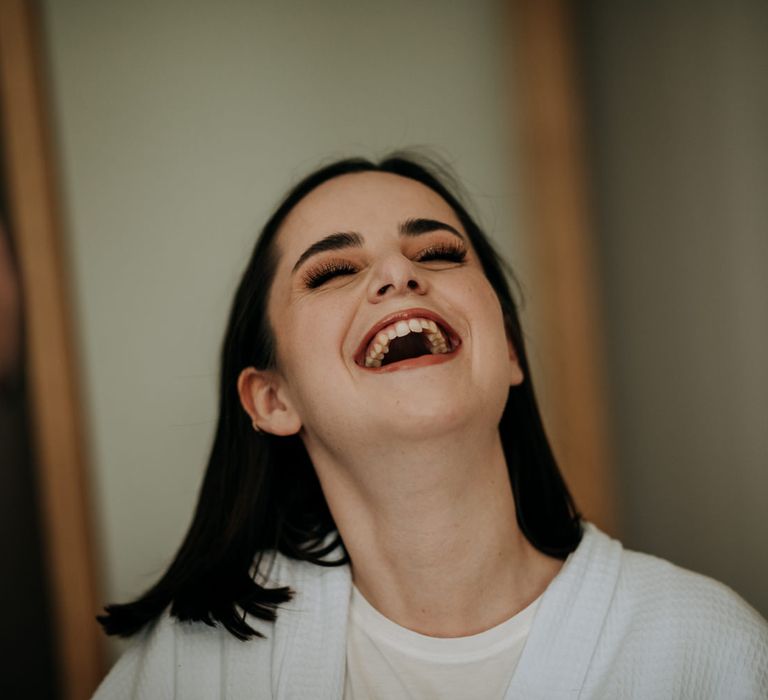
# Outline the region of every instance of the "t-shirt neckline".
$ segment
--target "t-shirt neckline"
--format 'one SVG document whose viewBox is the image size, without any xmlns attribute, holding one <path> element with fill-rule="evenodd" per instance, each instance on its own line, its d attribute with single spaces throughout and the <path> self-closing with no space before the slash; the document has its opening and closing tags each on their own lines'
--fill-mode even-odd
<svg viewBox="0 0 768 700">
<path fill-rule="evenodd" d="M 489 629 L 474 635 L 447 638 L 424 635 L 402 626 L 391 620 L 374 608 L 353 583 L 350 606 L 350 624 L 356 625 L 372 638 L 414 656 L 428 660 L 449 662 L 455 660 L 468 661 L 477 660 L 494 655 L 524 639 L 528 633 L 543 593 L 523 609 L 508 619 Z"/>
</svg>

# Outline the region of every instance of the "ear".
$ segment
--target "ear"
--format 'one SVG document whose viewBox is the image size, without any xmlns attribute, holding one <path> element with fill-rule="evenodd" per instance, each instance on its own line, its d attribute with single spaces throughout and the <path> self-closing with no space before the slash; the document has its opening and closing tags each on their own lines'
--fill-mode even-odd
<svg viewBox="0 0 768 700">
<path fill-rule="evenodd" d="M 524 375 L 518 360 L 516 351 L 511 340 L 507 339 L 508 344 L 509 360 L 509 386 L 516 386 L 522 383 L 524 379 Z"/>
<path fill-rule="evenodd" d="M 267 370 L 257 370 L 251 366 L 241 371 L 237 384 L 238 392 L 242 406 L 251 419 L 255 429 L 279 436 L 295 435 L 301 428 L 301 420 L 286 392 L 280 377 L 274 372 Z"/>
</svg>

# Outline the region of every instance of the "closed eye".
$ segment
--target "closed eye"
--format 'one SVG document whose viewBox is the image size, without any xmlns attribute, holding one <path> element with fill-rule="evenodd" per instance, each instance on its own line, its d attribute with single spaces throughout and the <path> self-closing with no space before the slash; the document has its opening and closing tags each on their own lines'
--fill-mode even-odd
<svg viewBox="0 0 768 700">
<path fill-rule="evenodd" d="M 345 261 L 335 261 L 331 260 L 323 263 L 311 269 L 304 274 L 303 280 L 306 287 L 310 289 L 316 288 L 324 284 L 333 278 L 339 276 L 355 274 L 359 269 L 352 264 Z"/>
<path fill-rule="evenodd" d="M 303 276 L 304 286 L 309 289 L 315 289 L 336 277 L 355 274 L 359 271 L 358 267 L 348 261 L 340 260 L 330 260 L 319 264 L 306 272 Z M 464 246 L 459 244 L 439 243 L 420 251 L 414 259 L 418 262 L 423 263 L 437 261 L 453 263 L 461 263 L 466 260 L 467 250 Z"/>
<path fill-rule="evenodd" d="M 427 248 L 419 253 L 415 259 L 419 262 L 443 261 L 459 263 L 465 261 L 467 254 L 467 249 L 461 245 L 442 243 Z"/>
</svg>

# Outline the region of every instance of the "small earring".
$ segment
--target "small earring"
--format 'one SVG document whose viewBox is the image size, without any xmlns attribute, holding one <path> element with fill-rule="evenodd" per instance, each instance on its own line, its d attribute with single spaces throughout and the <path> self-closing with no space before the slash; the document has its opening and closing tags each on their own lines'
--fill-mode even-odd
<svg viewBox="0 0 768 700">
<path fill-rule="evenodd" d="M 262 429 L 259 428 L 255 421 L 253 421 L 252 425 L 255 432 L 257 433 L 261 433 L 263 432 Z"/>
</svg>

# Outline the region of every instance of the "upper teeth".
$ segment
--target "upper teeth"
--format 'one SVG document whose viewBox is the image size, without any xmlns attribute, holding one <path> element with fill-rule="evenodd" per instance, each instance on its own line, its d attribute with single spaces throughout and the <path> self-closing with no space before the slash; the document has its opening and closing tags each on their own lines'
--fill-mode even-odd
<svg viewBox="0 0 768 700">
<path fill-rule="evenodd" d="M 433 320 L 415 317 L 405 320 L 398 321 L 380 330 L 370 343 L 365 356 L 365 366 L 371 368 L 380 367 L 385 354 L 389 352 L 389 344 L 395 337 L 403 337 L 411 333 L 424 333 L 430 345 L 431 354 L 439 354 L 448 352 L 448 345 L 445 337 L 437 324 Z"/>
</svg>

